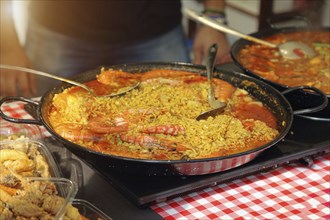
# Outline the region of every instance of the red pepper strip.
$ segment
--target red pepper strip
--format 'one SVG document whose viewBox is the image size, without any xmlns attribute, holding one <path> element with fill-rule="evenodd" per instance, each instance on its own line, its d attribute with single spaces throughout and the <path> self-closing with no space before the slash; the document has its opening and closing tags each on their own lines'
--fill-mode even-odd
<svg viewBox="0 0 330 220">
<path fill-rule="evenodd" d="M 295 48 L 294 50 L 293 48 L 293 52 L 297 55 L 302 58 L 306 57 L 305 56 L 304 52 L 300 49 L 299 48 Z"/>
</svg>

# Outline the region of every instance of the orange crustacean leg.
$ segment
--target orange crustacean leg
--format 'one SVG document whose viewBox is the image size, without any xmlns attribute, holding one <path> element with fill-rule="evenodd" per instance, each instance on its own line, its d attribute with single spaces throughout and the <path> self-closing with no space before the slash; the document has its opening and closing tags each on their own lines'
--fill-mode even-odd
<svg viewBox="0 0 330 220">
<path fill-rule="evenodd" d="M 178 125 L 173 124 L 169 125 L 161 125 L 148 127 L 142 130 L 141 131 L 141 132 L 151 134 L 158 134 L 175 135 L 173 136 L 180 134 L 184 134 L 185 130 L 183 126 L 182 125 Z"/>
<path fill-rule="evenodd" d="M 156 137 L 143 134 L 140 135 L 130 136 L 126 134 L 122 134 L 121 136 L 120 134 L 120 139 L 125 142 L 136 144 L 137 144 L 143 147 L 152 148 L 154 147 L 164 149 L 179 151 L 184 151 L 188 149 L 188 147 L 175 141 L 168 140 L 164 139 L 161 139 Z"/>
<path fill-rule="evenodd" d="M 214 93 L 216 98 L 221 101 L 225 101 L 229 100 L 235 91 L 236 89 L 233 85 L 223 80 L 217 79 L 213 79 L 214 87 Z"/>
</svg>

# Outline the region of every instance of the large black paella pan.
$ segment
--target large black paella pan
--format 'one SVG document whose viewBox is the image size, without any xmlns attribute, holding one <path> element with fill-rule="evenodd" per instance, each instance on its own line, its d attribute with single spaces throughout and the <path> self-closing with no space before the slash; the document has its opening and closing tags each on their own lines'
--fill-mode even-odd
<svg viewBox="0 0 330 220">
<path fill-rule="evenodd" d="M 37 118 L 34 120 L 16 119 L 6 115 L 0 110 L 1 116 L 6 120 L 18 123 L 30 123 L 42 125 L 58 140 L 69 150 L 83 160 L 95 167 L 106 169 L 145 175 L 201 175 L 219 172 L 239 166 L 249 162 L 266 149 L 281 141 L 289 131 L 293 121 L 294 115 L 302 113 L 318 111 L 325 107 L 327 101 L 326 98 L 320 106 L 309 109 L 305 109 L 293 111 L 291 106 L 284 96 L 292 91 L 297 90 L 304 89 L 309 87 L 292 88 L 281 93 L 269 85 L 257 79 L 232 71 L 215 71 L 215 77 L 231 83 L 236 87 L 244 89 L 257 99 L 265 104 L 272 111 L 275 116 L 279 133 L 277 137 L 268 143 L 254 149 L 226 156 L 198 159 L 184 160 L 151 160 L 130 158 L 101 153 L 84 147 L 68 140 L 59 135 L 53 128 L 49 120 L 48 113 L 52 105 L 52 100 L 54 96 L 72 85 L 62 84 L 51 89 L 45 94 L 41 98 L 40 102 L 20 97 L 5 97 L 0 102 L 0 106 L 9 101 L 16 100 L 23 101 L 35 106 Z M 166 69 L 188 71 L 203 75 L 207 74 L 204 66 L 195 65 L 183 63 L 143 63 L 141 64 L 135 64 L 111 66 L 112 69 L 122 70 L 131 73 L 144 72 L 156 69 Z M 95 79 L 100 70 L 96 69 L 78 75 L 73 79 L 80 82 L 86 82 Z M 319 93 L 322 96 L 321 92 L 317 90 L 312 90 Z"/>
</svg>

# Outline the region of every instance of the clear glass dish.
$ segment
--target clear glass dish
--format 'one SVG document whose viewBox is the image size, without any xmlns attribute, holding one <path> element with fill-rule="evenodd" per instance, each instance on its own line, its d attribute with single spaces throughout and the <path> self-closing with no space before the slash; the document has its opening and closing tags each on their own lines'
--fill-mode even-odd
<svg viewBox="0 0 330 220">
<path fill-rule="evenodd" d="M 31 177 L 20 179 L 20 184 L 15 187 L 2 187 L 0 188 L 4 211 L 2 212 L 6 214 L 5 218 L 10 219 L 62 219 L 66 214 L 67 208 L 71 203 L 77 192 L 77 187 L 75 183 L 70 180 L 63 178 L 48 178 Z"/>
<path fill-rule="evenodd" d="M 14 140 L 8 140 L 0 142 L 0 160 L 1 164 L 10 169 L 14 171 L 23 177 L 55 177 L 59 178 L 63 176 L 62 175 L 58 165 L 54 159 L 51 153 L 48 149 L 46 145 L 39 141 L 27 139 L 18 139 Z M 23 160 L 25 163 L 20 162 Z"/>
<path fill-rule="evenodd" d="M 74 199 L 72 202 L 72 206 L 73 206 L 78 209 L 80 214 L 85 218 L 89 220 L 111 220 L 111 218 L 95 206 L 89 202 L 85 200 L 79 199 Z"/>
<path fill-rule="evenodd" d="M 31 124 L 24 124 L 14 123 L 3 120 L 0 119 L 0 141 L 13 140 L 26 138 L 35 140 L 39 140 L 42 138 L 42 134 L 40 129 L 39 126 Z"/>
</svg>

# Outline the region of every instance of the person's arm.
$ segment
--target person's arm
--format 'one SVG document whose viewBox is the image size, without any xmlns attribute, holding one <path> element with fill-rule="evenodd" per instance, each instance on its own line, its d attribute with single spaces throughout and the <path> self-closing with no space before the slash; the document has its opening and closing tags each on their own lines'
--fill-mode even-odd
<svg viewBox="0 0 330 220">
<path fill-rule="evenodd" d="M 220 64 L 222 63 L 229 62 L 230 58 L 229 54 L 230 48 L 228 40 L 226 34 L 209 27 L 201 25 L 197 30 L 194 39 L 193 48 L 193 52 L 194 56 L 193 63 L 197 64 L 201 64 L 204 60 L 207 55 L 208 48 L 213 44 L 216 43 L 219 49 L 217 55 L 216 60 L 216 64 Z M 224 12 L 225 6 L 225 0 L 203 0 L 204 8 L 204 13 L 210 16 L 222 18 L 221 20 L 225 22 L 225 16 Z"/>
<path fill-rule="evenodd" d="M 20 66 L 25 67 L 30 67 L 30 62 L 23 48 L 20 44 L 18 36 L 15 28 L 12 9 L 12 1 L 8 0 L 1 0 L 0 27 L 0 63 L 3 64 Z M 20 91 L 20 95 L 30 97 L 35 93 L 35 79 L 33 75 L 22 72 L 17 72 L 12 70 L 0 69 L 0 96 L 4 96 L 17 95 L 17 87 Z"/>
</svg>

